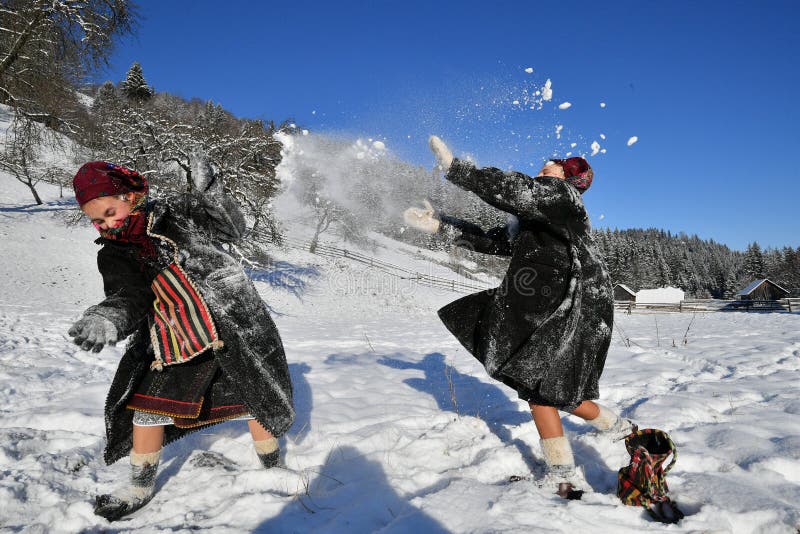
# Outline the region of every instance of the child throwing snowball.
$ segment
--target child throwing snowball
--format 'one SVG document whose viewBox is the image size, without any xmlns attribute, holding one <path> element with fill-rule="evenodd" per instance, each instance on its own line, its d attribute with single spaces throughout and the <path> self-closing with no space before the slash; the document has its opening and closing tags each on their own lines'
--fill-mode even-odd
<svg viewBox="0 0 800 534">
<path fill-rule="evenodd" d="M 162 446 L 196 430 L 230 419 L 247 420 L 258 457 L 266 469 L 275 466 L 280 458 L 277 438 L 287 431 L 293 420 L 292 387 L 281 339 L 267 309 L 241 266 L 221 248 L 220 243 L 230 243 L 243 236 L 245 220 L 233 201 L 225 195 L 221 182 L 208 172 L 195 172 L 204 178 L 194 192 L 154 200 L 149 198 L 147 180 L 135 171 L 104 161 L 83 164 L 72 181 L 79 206 L 100 233 L 98 259 L 106 299 L 86 310 L 68 332 L 82 349 L 99 352 L 104 346 L 131 336 L 108 394 L 105 409 L 107 440 L 104 458 L 109 465 L 130 453 L 131 478 L 111 493 L 96 497 L 95 513 L 112 521 L 143 507 L 153 495 Z"/>
<path fill-rule="evenodd" d="M 574 463 L 572 449 L 563 432 L 559 410 L 581 417 L 601 432 L 618 438 L 630 432 L 631 423 L 591 400 L 599 396 L 598 386 L 611 338 L 613 315 L 612 289 L 607 271 L 592 238 L 588 218 L 581 196 L 592 184 L 593 172 L 586 160 L 578 157 L 547 162 L 535 179 L 519 172 L 504 172 L 495 168 L 477 168 L 468 162 L 454 159 L 448 147 L 434 135 L 429 143 L 448 180 L 517 220 L 512 224 L 486 231 L 476 225 L 435 211 L 427 202 L 425 208 L 410 208 L 403 213 L 406 224 L 431 234 L 449 225 L 461 232 L 458 244 L 481 253 L 511 257 L 507 274 L 498 288 L 470 295 L 439 309 L 440 319 L 470 353 L 482 363 L 490 376 L 515 389 L 529 404 L 537 430 L 547 470 L 539 484 L 566 498 L 580 498 L 586 483 Z"/>
</svg>

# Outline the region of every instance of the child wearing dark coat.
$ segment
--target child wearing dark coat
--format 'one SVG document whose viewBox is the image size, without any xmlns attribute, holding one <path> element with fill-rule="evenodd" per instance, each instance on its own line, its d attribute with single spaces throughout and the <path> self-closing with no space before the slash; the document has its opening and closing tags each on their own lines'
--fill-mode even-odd
<svg viewBox="0 0 800 534">
<path fill-rule="evenodd" d="M 106 162 L 90 162 L 80 168 L 73 181 L 77 202 L 100 234 L 98 258 L 106 299 L 86 310 L 68 332 L 83 349 L 98 352 L 106 345 L 130 337 L 107 397 L 105 413 L 107 440 L 104 458 L 109 465 L 130 453 L 131 480 L 112 493 L 97 497 L 95 513 L 113 521 L 142 507 L 152 498 L 162 446 L 196 430 L 230 419 L 247 420 L 259 459 L 266 469 L 277 464 L 279 457 L 278 438 L 287 431 L 293 420 L 292 387 L 281 339 L 261 297 L 239 264 L 219 244 L 233 242 L 243 235 L 245 220 L 233 201 L 224 194 L 221 183 L 212 176 L 197 191 L 156 200 L 149 199 L 147 180 L 135 171 Z"/>
<path fill-rule="evenodd" d="M 515 389 L 529 404 L 537 429 L 547 470 L 540 484 L 554 489 L 563 497 L 579 499 L 586 482 L 576 468 L 571 448 L 562 430 L 559 409 L 582 418 L 599 431 L 621 437 L 631 430 L 631 423 L 591 400 L 599 396 L 598 384 L 610 343 L 613 320 L 613 295 L 608 273 L 591 236 L 588 216 L 580 197 L 592 183 L 593 171 L 583 157 L 549 161 L 535 178 L 516 172 L 504 172 L 495 168 L 480 168 L 455 158 L 439 137 L 432 136 L 429 143 L 448 181 L 475 194 L 494 207 L 513 216 L 516 223 L 486 231 L 471 223 L 436 212 L 427 202 L 425 208 L 410 208 L 403 213 L 406 224 L 433 234 L 447 225 L 461 231 L 457 244 L 481 253 L 510 256 L 510 265 L 500 287 L 463 297 L 439 310 L 440 319 L 470 353 L 483 364 L 490 376 Z"/>
</svg>

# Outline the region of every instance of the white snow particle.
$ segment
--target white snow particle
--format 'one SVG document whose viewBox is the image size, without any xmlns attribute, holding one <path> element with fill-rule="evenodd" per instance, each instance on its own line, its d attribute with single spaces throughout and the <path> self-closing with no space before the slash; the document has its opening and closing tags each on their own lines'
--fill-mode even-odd
<svg viewBox="0 0 800 534">
<path fill-rule="evenodd" d="M 601 139 L 605 140 L 606 138 L 605 134 L 602 134 L 601 132 L 600 137 Z"/>
<path fill-rule="evenodd" d="M 558 106 L 559 109 L 564 110 L 569 108 L 573 105 L 569 102 L 564 102 Z"/>
<path fill-rule="evenodd" d="M 302 130 L 302 134 L 303 136 L 307 136 L 309 135 L 309 131 L 307 129 L 303 129 L 305 130 Z"/>
<path fill-rule="evenodd" d="M 627 142 L 627 146 L 631 146 L 637 142 L 638 141 L 638 137 L 637 136 L 633 136 L 629 138 Z"/>
<path fill-rule="evenodd" d="M 574 142 L 570 144 L 571 149 L 572 148 L 575 148 L 577 145 L 578 144 Z"/>
<path fill-rule="evenodd" d="M 603 220 L 605 217 L 604 213 L 603 215 L 602 213 L 598 218 L 599 220 Z"/>
<path fill-rule="evenodd" d="M 381 141 L 374 141 L 372 144 L 373 148 L 374 148 L 378 150 L 384 150 L 386 149 L 385 144 Z"/>
<path fill-rule="evenodd" d="M 601 108 L 605 108 L 606 107 L 606 103 L 605 102 L 601 102 L 600 105 Z"/>
<path fill-rule="evenodd" d="M 597 141 L 593 141 L 591 145 L 592 153 L 591 151 L 591 156 L 594 156 L 598 154 L 600 150 L 600 146 L 598 142 Z"/>
<path fill-rule="evenodd" d="M 520 103 L 520 101 L 519 100 L 515 100 L 511 103 L 514 105 L 519 105 Z"/>
<path fill-rule="evenodd" d="M 550 79 L 547 79 L 543 88 L 541 89 L 542 93 L 542 101 L 551 101 L 553 94 L 553 92 L 551 87 L 552 83 Z"/>
<path fill-rule="evenodd" d="M 525 72 L 529 74 L 533 73 L 534 69 L 531 67 L 529 67 L 525 69 Z"/>
<path fill-rule="evenodd" d="M 561 132 L 563 128 L 563 125 L 556 125 L 555 130 L 556 128 L 556 135 L 557 139 L 560 139 L 561 137 Z"/>
</svg>

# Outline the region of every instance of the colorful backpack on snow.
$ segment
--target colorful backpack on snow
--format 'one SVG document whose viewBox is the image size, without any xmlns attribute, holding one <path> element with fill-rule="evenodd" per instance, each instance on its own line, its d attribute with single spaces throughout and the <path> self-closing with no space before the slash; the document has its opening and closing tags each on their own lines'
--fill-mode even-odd
<svg viewBox="0 0 800 534">
<path fill-rule="evenodd" d="M 664 523 L 677 523 L 685 516 L 668 497 L 668 488 L 665 477 L 677 460 L 676 447 L 666 432 L 655 429 L 635 430 L 625 438 L 626 449 L 631 456 L 630 464 L 618 471 L 618 481 L 617 494 L 625 505 L 644 507 L 655 520 Z M 671 455 L 672 459 L 665 469 L 663 464 Z"/>
</svg>

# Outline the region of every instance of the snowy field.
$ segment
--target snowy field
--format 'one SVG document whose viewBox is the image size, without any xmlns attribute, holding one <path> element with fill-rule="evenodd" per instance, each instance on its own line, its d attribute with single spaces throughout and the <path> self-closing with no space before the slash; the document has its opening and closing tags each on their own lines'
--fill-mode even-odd
<svg viewBox="0 0 800 534">
<path fill-rule="evenodd" d="M 26 188 L 8 176 L 0 175 L 0 530 L 18 532 L 136 531 L 141 532 L 534 532 L 686 532 L 797 533 L 800 522 L 800 399 L 797 394 L 800 365 L 800 315 L 784 313 L 618 314 L 613 342 L 601 383 L 602 401 L 641 425 L 668 430 L 679 449 L 678 461 L 668 480 L 674 497 L 687 515 L 680 525 L 652 524 L 642 510 L 623 506 L 615 496 L 616 471 L 628 462 L 623 444 L 598 438 L 576 419 L 565 418 L 565 427 L 593 490 L 580 501 L 565 502 L 525 481 L 508 484 L 508 476 L 541 471 L 538 436 L 526 407 L 508 388 L 492 381 L 439 323 L 434 310 L 459 295 L 407 284 L 347 262 L 326 260 L 297 251 L 276 251 L 276 271 L 254 275 L 257 286 L 272 310 L 284 341 L 295 386 L 297 421 L 281 442 L 287 469 L 264 470 L 259 466 L 244 424 L 226 422 L 166 447 L 153 501 L 129 519 L 110 524 L 92 514 L 93 495 L 108 491 L 127 476 L 126 460 L 109 467 L 102 463 L 104 397 L 124 344 L 93 354 L 78 350 L 65 333 L 84 308 L 102 298 L 93 228 L 65 226 L 63 215 L 76 206 L 57 197 L 57 188 L 40 187 L 46 205 L 33 206 Z M 432 270 L 424 261 L 388 244 L 377 253 L 383 259 L 425 272 Z"/>
</svg>

